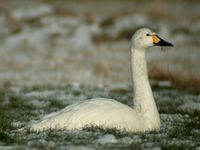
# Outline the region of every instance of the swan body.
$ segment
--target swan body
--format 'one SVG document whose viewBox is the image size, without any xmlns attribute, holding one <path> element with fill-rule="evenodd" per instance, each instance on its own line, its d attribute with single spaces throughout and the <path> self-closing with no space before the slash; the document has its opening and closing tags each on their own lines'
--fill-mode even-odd
<svg viewBox="0 0 200 150">
<path fill-rule="evenodd" d="M 111 99 L 100 98 L 96 98 L 84 101 L 79 103 L 73 104 L 57 112 L 55 112 L 45 116 L 38 122 L 30 125 L 30 129 L 36 131 L 41 131 L 49 129 L 65 129 L 69 130 L 74 129 L 81 129 L 88 126 L 98 126 L 104 128 L 113 128 L 117 129 L 121 131 L 134 132 L 140 132 L 158 130 L 160 129 L 160 119 L 159 115 L 153 96 L 151 88 L 149 83 L 146 64 L 145 55 L 146 48 L 153 46 L 173 46 L 173 45 L 163 40 L 148 28 L 143 28 L 136 31 L 132 38 L 131 54 L 131 58 L 133 87 L 133 96 L 134 106 L 130 107 L 119 102 Z"/>
<path fill-rule="evenodd" d="M 44 117 L 42 121 L 38 124 L 35 124 L 32 128 L 32 129 L 37 131 L 41 129 L 49 129 L 47 128 L 56 129 L 80 129 L 84 127 L 85 126 L 91 126 L 89 125 L 99 126 L 105 128 L 115 128 L 119 130 L 121 130 L 136 131 L 134 130 L 140 131 L 141 127 L 144 123 L 142 123 L 141 116 L 136 113 L 132 108 L 117 101 L 110 99 L 99 98 L 95 98 L 95 99 L 88 100 L 84 102 L 71 105 L 58 112 L 53 113 Z M 150 125 L 149 128 L 153 128 Z"/>
</svg>

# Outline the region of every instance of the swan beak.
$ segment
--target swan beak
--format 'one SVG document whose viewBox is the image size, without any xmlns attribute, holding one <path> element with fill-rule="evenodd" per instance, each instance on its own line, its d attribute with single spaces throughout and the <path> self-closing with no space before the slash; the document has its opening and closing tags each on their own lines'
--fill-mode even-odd
<svg viewBox="0 0 200 150">
<path fill-rule="evenodd" d="M 169 46 L 173 47 L 173 44 L 170 43 L 162 39 L 157 35 L 152 35 L 151 38 L 152 36 L 153 44 L 156 46 Z"/>
</svg>

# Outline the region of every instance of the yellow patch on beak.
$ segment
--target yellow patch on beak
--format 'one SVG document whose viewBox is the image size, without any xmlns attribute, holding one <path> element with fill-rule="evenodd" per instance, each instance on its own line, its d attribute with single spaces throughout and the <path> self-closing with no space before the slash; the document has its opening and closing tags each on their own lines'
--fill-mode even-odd
<svg viewBox="0 0 200 150">
<path fill-rule="evenodd" d="M 151 36 L 152 38 L 154 44 L 155 42 L 155 44 L 159 42 L 160 40 L 157 35 L 153 35 Z"/>
</svg>

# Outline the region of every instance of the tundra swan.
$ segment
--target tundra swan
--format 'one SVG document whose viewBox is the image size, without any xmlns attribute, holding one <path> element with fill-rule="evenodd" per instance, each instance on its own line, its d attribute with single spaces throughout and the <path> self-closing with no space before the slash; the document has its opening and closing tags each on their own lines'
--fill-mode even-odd
<svg viewBox="0 0 200 150">
<path fill-rule="evenodd" d="M 147 68 L 145 57 L 145 52 L 147 48 L 154 46 L 173 46 L 172 44 L 165 41 L 158 36 L 158 35 L 147 28 L 142 28 L 134 32 L 136 33 L 132 36 L 131 45 L 131 66 L 133 85 L 133 96 L 134 104 L 133 108 L 114 100 L 110 99 L 100 98 L 96 98 L 84 101 L 79 103 L 73 104 L 57 112 L 52 113 L 45 116 L 38 122 L 30 125 L 30 130 L 37 131 L 42 131 L 48 129 L 65 129 L 69 130 L 74 129 L 81 129 L 87 126 L 98 126 L 104 128 L 116 128 L 117 130 L 131 132 L 140 132 L 151 131 L 160 129 L 160 119 L 159 115 L 148 79 Z"/>
</svg>

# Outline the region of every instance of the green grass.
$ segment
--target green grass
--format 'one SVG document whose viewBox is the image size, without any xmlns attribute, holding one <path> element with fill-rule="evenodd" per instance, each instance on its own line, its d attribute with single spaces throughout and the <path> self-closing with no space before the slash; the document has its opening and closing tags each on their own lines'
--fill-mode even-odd
<svg viewBox="0 0 200 150">
<path fill-rule="evenodd" d="M 30 121 L 38 118 L 50 112 L 58 110 L 69 104 L 59 100 L 58 95 L 50 95 L 40 94 L 32 96 L 27 96 L 27 94 L 35 91 L 43 93 L 47 90 L 56 91 L 62 91 L 66 96 L 67 103 L 71 98 L 75 101 L 79 100 L 82 95 L 86 98 L 99 97 L 107 97 L 119 100 L 124 103 L 130 105 L 131 103 L 131 91 L 104 91 L 100 89 L 89 89 L 81 90 L 69 86 L 65 87 L 35 87 L 21 90 L 20 92 L 16 92 L 8 90 L 0 90 L 0 124 L 1 122 L 0 131 L 0 146 L 13 146 L 13 149 L 23 149 L 27 148 L 46 149 L 61 149 L 62 147 L 77 146 L 81 146 L 98 149 L 145 149 L 159 147 L 163 149 L 192 149 L 200 145 L 200 124 L 199 111 L 195 114 L 188 114 L 178 111 L 177 107 L 186 101 L 200 101 L 198 95 L 194 93 L 189 93 L 172 89 L 154 88 L 155 99 L 156 99 L 161 115 L 162 124 L 160 132 L 136 133 L 121 132 L 115 129 L 105 129 L 94 126 L 87 127 L 80 131 L 70 131 L 58 130 L 60 131 L 49 130 L 44 132 L 20 131 L 18 129 L 24 126 Z M 118 143 L 98 143 L 98 139 L 108 134 L 114 135 Z M 40 102 L 44 101 L 48 103 L 42 107 L 38 107 L 31 103 L 31 101 L 36 99 Z M 68 98 L 66 95 L 72 95 Z"/>
</svg>

